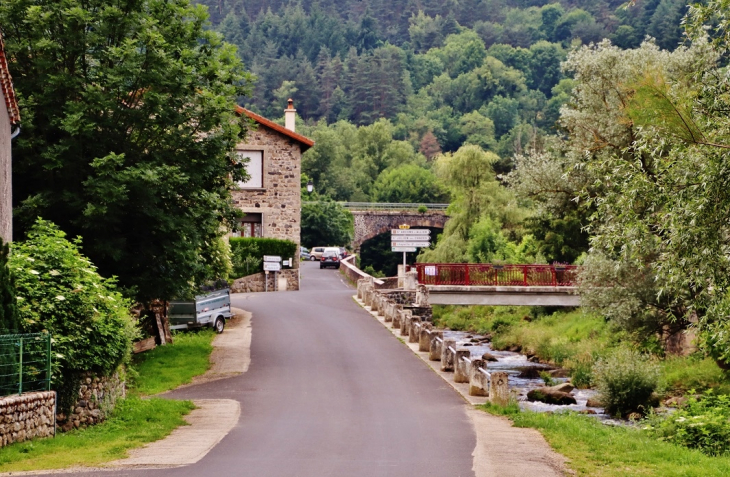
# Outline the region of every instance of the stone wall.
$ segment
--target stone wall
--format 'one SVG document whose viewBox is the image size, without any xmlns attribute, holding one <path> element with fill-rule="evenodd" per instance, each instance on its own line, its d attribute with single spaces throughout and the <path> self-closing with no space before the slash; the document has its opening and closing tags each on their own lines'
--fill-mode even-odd
<svg viewBox="0 0 730 477">
<path fill-rule="evenodd" d="M 241 293 L 264 292 L 265 288 L 264 278 L 266 276 L 264 272 L 259 273 L 236 279 L 230 287 L 231 293 Z M 278 278 L 282 276 L 287 277 L 287 291 L 299 290 L 299 269 L 285 269 L 277 273 Z M 274 291 L 274 273 L 270 272 L 268 276 L 268 291 Z"/>
<path fill-rule="evenodd" d="M 50 437 L 55 434 L 54 418 L 56 403 L 56 394 L 53 390 L 45 392 L 34 392 L 0 398 L 0 446 L 2 446 L 35 438 Z"/>
<path fill-rule="evenodd" d="M 97 377 L 90 373 L 84 373 L 81 378 L 79 389 L 79 398 L 72 407 L 69 414 L 59 411 L 56 417 L 56 423 L 61 430 L 66 431 L 76 428 L 83 428 L 103 421 L 114 408 L 118 399 L 125 397 L 126 393 L 125 383 L 117 373 L 109 377 Z"/>
</svg>

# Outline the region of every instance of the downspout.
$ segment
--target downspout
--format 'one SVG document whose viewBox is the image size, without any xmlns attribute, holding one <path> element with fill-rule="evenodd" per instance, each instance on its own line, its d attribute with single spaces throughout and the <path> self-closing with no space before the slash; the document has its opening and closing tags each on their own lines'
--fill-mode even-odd
<svg viewBox="0 0 730 477">
<path fill-rule="evenodd" d="M 19 135 L 21 130 L 20 125 L 17 125 L 15 131 L 14 130 L 11 134 L 11 140 L 15 138 Z"/>
</svg>

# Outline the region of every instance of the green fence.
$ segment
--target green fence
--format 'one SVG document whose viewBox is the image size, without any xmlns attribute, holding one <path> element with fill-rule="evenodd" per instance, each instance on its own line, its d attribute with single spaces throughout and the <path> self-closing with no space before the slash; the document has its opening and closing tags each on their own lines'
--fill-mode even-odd
<svg viewBox="0 0 730 477">
<path fill-rule="evenodd" d="M 33 391 L 45 391 L 50 390 L 51 374 L 51 336 L 46 333 L 35 333 L 33 334 L 22 334 L 0 335 L 0 396 L 4 396 Z"/>
</svg>

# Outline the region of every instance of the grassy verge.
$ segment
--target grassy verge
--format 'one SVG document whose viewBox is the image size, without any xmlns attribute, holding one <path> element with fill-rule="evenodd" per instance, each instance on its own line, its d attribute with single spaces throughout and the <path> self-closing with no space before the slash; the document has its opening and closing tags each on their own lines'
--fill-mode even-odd
<svg viewBox="0 0 730 477">
<path fill-rule="evenodd" d="M 210 367 L 209 357 L 212 351 L 212 341 L 215 336 L 213 329 L 206 328 L 195 332 L 190 332 L 175 334 L 174 345 L 160 346 L 148 352 L 135 356 L 134 367 L 138 374 L 135 380 L 132 392 L 141 395 L 152 395 L 174 389 L 180 385 L 190 383 L 193 377 L 205 373 Z"/>
<path fill-rule="evenodd" d="M 579 387 L 586 387 L 591 384 L 593 363 L 609 350 L 625 342 L 635 345 L 628 334 L 616 330 L 601 317 L 577 310 L 548 313 L 541 308 L 476 306 L 466 307 L 434 307 L 434 320 L 437 325 L 452 329 L 492 335 L 492 346 L 496 349 L 520 349 L 524 354 L 537 356 L 541 361 L 561 366 L 569 370 L 574 384 Z M 722 394 L 730 394 L 730 380 L 712 359 L 695 356 L 685 357 L 669 357 L 659 360 L 661 372 L 662 387 L 671 395 L 681 395 L 690 390 L 700 391 L 711 388 Z"/>
<path fill-rule="evenodd" d="M 160 439 L 166 436 L 176 428 L 185 424 L 183 417 L 193 409 L 193 404 L 188 401 L 174 401 L 155 398 L 144 400 L 132 397 L 120 402 L 110 418 L 106 422 L 86 429 L 60 433 L 53 439 L 42 439 L 10 445 L 0 450 L 0 472 L 9 472 L 45 469 L 56 469 L 77 466 L 92 466 L 126 457 L 126 451 Z"/>
<path fill-rule="evenodd" d="M 578 475 L 597 477 L 622 475 L 663 477 L 670 476 L 723 476 L 730 475 L 730 457 L 709 457 L 700 452 L 657 440 L 647 435 L 639 429 L 607 426 L 592 418 L 575 414 L 519 412 L 515 405 L 503 409 L 496 406 L 486 405 L 483 409 L 494 414 L 506 415 L 519 427 L 526 427 L 538 429 L 554 449 L 569 459 L 569 467 L 576 471 Z"/>
</svg>

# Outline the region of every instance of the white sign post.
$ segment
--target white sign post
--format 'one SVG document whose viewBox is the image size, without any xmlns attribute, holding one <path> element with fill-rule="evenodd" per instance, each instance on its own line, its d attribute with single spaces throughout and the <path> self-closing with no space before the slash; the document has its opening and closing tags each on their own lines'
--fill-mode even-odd
<svg viewBox="0 0 730 477">
<path fill-rule="evenodd" d="M 430 229 L 411 229 L 406 224 L 397 229 L 391 229 L 391 250 L 394 252 L 403 252 L 403 268 L 404 274 L 406 267 L 406 252 L 415 252 L 420 247 L 430 247 Z"/>
<path fill-rule="evenodd" d="M 277 288 L 277 272 L 281 270 L 281 266 L 282 258 L 279 256 L 269 256 L 265 255 L 263 258 L 263 266 L 265 273 L 265 291 L 267 291 L 268 277 L 268 273 L 272 270 L 274 273 L 274 292 Z"/>
</svg>

